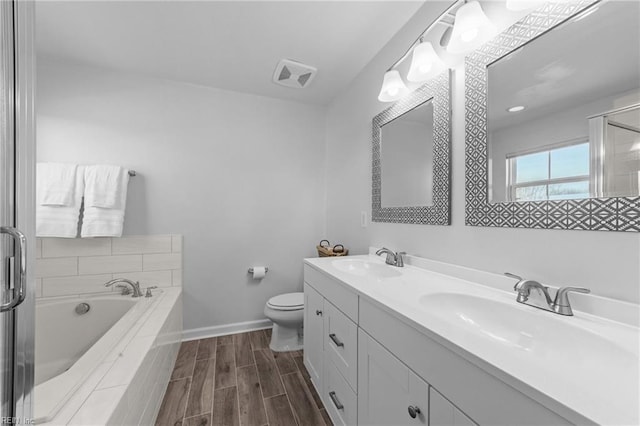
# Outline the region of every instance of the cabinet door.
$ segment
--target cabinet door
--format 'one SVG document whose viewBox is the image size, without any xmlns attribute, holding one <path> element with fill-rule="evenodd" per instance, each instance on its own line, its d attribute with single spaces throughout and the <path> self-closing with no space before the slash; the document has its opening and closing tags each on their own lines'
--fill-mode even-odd
<svg viewBox="0 0 640 426">
<path fill-rule="evenodd" d="M 324 336 L 323 329 L 324 299 L 321 294 L 306 283 L 304 285 L 304 302 L 305 306 L 304 323 L 304 363 L 318 392 L 322 393 L 323 361 L 323 340 Z"/>
<path fill-rule="evenodd" d="M 358 418 L 359 424 L 370 425 L 427 425 L 429 409 L 428 402 L 428 384 L 420 378 L 388 351 L 366 333 L 360 329 L 359 333 L 358 376 Z"/>
<path fill-rule="evenodd" d="M 475 423 L 446 399 L 431 386 L 429 390 L 430 418 L 429 426 L 475 426 Z"/>
</svg>

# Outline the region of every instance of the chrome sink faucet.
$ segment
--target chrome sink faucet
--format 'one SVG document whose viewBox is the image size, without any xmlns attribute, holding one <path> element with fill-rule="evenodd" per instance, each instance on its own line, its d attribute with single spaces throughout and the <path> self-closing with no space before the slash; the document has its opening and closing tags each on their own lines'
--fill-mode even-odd
<svg viewBox="0 0 640 426">
<path fill-rule="evenodd" d="M 132 297 L 139 297 L 143 296 L 142 292 L 140 288 L 139 282 L 135 282 L 125 278 L 116 278 L 104 283 L 105 287 L 109 287 L 115 284 L 120 283 L 124 283 L 129 285 L 132 289 L 133 293 Z M 123 290 L 123 295 L 129 294 L 129 292 Z"/>
<path fill-rule="evenodd" d="M 521 277 L 507 272 L 505 275 L 518 280 L 513 289 L 518 293 L 515 301 L 566 316 L 572 316 L 573 314 L 568 296 L 568 292 L 590 293 L 589 289 L 577 287 L 563 287 L 557 290 L 554 300 L 552 300 L 549 294 L 549 287 L 543 285 L 536 281 L 525 279 Z"/>
<path fill-rule="evenodd" d="M 403 255 L 407 252 L 396 252 L 396 253 L 384 247 L 375 252 L 379 256 L 386 253 L 386 264 L 398 267 L 404 267 Z"/>
</svg>

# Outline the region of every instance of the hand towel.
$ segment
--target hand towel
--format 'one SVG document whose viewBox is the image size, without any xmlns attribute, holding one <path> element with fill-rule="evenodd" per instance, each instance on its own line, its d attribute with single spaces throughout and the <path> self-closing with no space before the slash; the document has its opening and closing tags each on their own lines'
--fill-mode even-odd
<svg viewBox="0 0 640 426">
<path fill-rule="evenodd" d="M 45 205 L 38 203 L 36 205 L 36 236 L 41 237 L 51 237 L 74 238 L 78 235 L 78 228 L 80 212 L 84 190 L 84 172 L 82 166 L 77 166 L 73 188 L 72 197 L 68 206 Z M 41 188 L 38 185 L 36 190 L 37 194 Z M 40 178 L 36 178 L 38 183 Z"/>
<path fill-rule="evenodd" d="M 69 206 L 73 204 L 76 183 L 77 165 L 73 164 L 51 163 L 37 163 L 36 171 L 37 204 L 45 206 Z"/>
<path fill-rule="evenodd" d="M 124 169 L 118 166 L 104 165 L 94 165 L 85 167 L 85 210 L 87 207 L 116 208 L 119 202 L 122 189 L 122 181 L 121 176 Z M 126 192 L 126 185 L 124 189 Z"/>
<path fill-rule="evenodd" d="M 81 232 L 81 237 L 119 237 L 122 235 L 126 204 L 127 189 L 129 178 L 128 169 L 120 168 L 117 181 L 117 196 L 112 208 L 99 207 L 91 204 L 96 202 L 87 202 L 87 194 L 85 191 L 85 201 Z"/>
</svg>

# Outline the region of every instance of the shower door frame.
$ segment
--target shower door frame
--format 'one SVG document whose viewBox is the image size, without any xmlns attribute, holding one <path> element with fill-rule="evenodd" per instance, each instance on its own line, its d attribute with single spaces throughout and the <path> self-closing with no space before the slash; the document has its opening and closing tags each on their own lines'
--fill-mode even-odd
<svg viewBox="0 0 640 426">
<path fill-rule="evenodd" d="M 19 229 L 26 238 L 26 279 L 25 300 L 12 311 L 1 313 L 4 317 L 1 321 L 2 333 L 8 342 L 1 342 L 3 355 L 8 357 L 8 364 L 2 374 L 2 379 L 8 401 L 3 403 L 2 416 L 13 417 L 12 421 L 17 424 L 30 424 L 33 418 L 34 360 L 35 316 L 35 284 L 33 262 L 35 258 L 35 135 L 34 92 L 35 79 L 34 20 L 34 2 L 30 0 L 0 0 L 0 18 L 2 27 L 0 35 L 4 53 L 1 58 L 3 85 L 7 89 L 2 98 L 3 110 L 3 145 L 0 149 L 2 165 L 2 183 L 5 187 L 2 192 L 2 225 Z M 13 52 L 9 52 L 7 46 L 12 47 Z"/>
</svg>

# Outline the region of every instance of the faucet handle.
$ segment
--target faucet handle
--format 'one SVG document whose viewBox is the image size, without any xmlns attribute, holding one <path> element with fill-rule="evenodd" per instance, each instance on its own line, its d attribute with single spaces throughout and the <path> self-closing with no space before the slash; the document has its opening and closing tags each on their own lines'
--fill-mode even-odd
<svg viewBox="0 0 640 426">
<path fill-rule="evenodd" d="M 504 272 L 503 274 L 508 277 L 513 278 L 518 280 L 518 281 L 514 286 L 514 290 L 517 291 L 518 291 L 518 287 L 520 283 L 524 280 L 523 278 L 519 276 L 508 272 Z"/>
<path fill-rule="evenodd" d="M 403 251 L 404 252 L 396 252 L 395 256 L 396 258 L 396 266 L 399 267 L 403 267 L 404 265 L 404 263 L 403 256 L 407 254 L 407 253 Z"/>
<path fill-rule="evenodd" d="M 590 293 L 590 290 L 586 288 L 576 287 L 562 287 L 557 291 L 553 306 L 554 311 L 559 314 L 569 316 L 573 315 L 572 309 L 569 301 L 568 294 L 570 292 L 586 293 Z"/>
<path fill-rule="evenodd" d="M 158 287 L 156 286 L 151 286 L 146 288 L 146 292 L 145 297 L 147 297 L 148 298 L 153 296 L 152 292 L 151 291 L 152 289 L 156 289 Z"/>
</svg>

